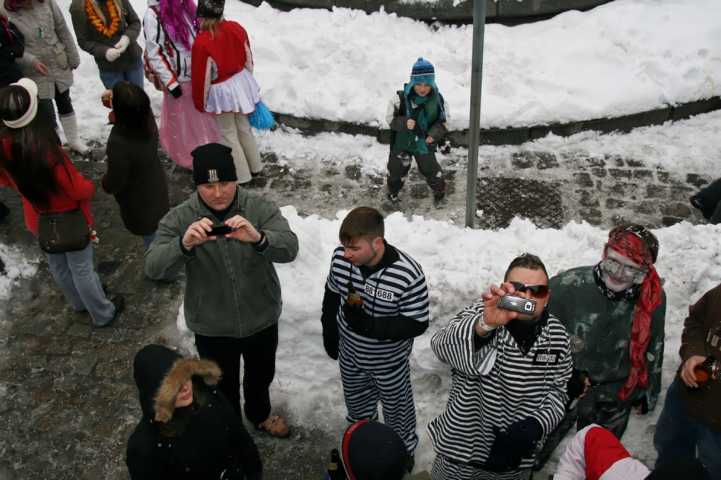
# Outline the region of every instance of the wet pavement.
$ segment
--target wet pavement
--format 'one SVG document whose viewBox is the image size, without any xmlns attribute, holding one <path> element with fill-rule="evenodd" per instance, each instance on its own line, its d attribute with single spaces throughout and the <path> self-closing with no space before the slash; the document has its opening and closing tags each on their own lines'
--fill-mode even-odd
<svg viewBox="0 0 721 480">
<path fill-rule="evenodd" d="M 95 256 L 102 279 L 110 291 L 126 296 L 126 311 L 117 325 L 107 329 L 92 329 L 88 316 L 71 312 L 52 280 L 43 260 L 35 276 L 18 282 L 7 300 L 0 303 L 0 479 L 128 479 L 124 463 L 125 442 L 140 415 L 131 374 L 132 355 L 142 346 L 155 340 L 172 344 L 177 340 L 175 321 L 181 300 L 182 284 L 150 282 L 142 274 L 142 240 L 124 230 L 114 199 L 99 191 L 93 205 L 100 240 Z M 630 158 L 586 156 L 583 152 L 560 158 L 547 153 L 524 151 L 482 163 L 478 185 L 477 220 L 481 228 L 504 228 L 515 214 L 524 216 L 545 227 L 558 227 L 573 220 L 608 226 L 621 219 L 633 219 L 652 226 L 669 225 L 684 219 L 698 224 L 703 219 L 688 205 L 687 196 L 711 179 L 698 173 L 678 174 L 654 168 Z M 465 216 L 465 164 L 461 154 L 444 155 L 443 165 L 448 181 L 448 196 L 439 207 L 433 205 L 432 194 L 414 167 L 397 205 L 386 201 L 383 174 L 364 174 L 360 165 L 328 162 L 305 162 L 313 168 L 292 168 L 271 154 L 265 154 L 266 171 L 253 188 L 282 205 L 293 204 L 303 216 L 314 213 L 334 218 L 337 210 L 361 204 L 375 206 L 387 212 L 397 210 L 463 224 Z M 337 439 L 317 429 L 296 428 L 290 441 L 256 436 L 269 479 L 321 479 L 327 453 Z M 18 196 L 7 190 L 0 190 L 0 199 L 11 207 L 13 214 L 0 228 L 2 242 L 22 249 L 28 256 L 42 258 L 31 235 L 25 231 Z M 178 203 L 193 191 L 191 176 L 168 165 L 172 204 Z M 105 170 L 103 162 L 76 160 L 78 168 L 97 183 Z"/>
</svg>

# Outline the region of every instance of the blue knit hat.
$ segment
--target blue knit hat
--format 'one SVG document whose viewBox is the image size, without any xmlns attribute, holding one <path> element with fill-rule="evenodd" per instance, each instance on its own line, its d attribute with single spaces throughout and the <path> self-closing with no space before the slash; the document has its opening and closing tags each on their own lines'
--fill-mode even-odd
<svg viewBox="0 0 721 480">
<path fill-rule="evenodd" d="M 435 73 L 434 66 L 427 60 L 421 57 L 415 62 L 412 68 L 409 85 L 412 86 L 419 83 L 425 83 L 435 88 Z"/>
</svg>

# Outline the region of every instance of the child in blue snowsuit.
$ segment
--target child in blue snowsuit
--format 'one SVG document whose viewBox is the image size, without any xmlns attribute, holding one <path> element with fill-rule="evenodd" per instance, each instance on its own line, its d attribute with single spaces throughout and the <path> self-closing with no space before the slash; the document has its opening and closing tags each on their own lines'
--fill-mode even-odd
<svg viewBox="0 0 721 480">
<path fill-rule="evenodd" d="M 409 171 L 411 164 L 411 157 L 415 158 L 419 169 L 433 192 L 435 202 L 439 202 L 445 195 L 445 183 L 442 170 L 435 156 L 436 147 L 447 133 L 446 123 L 448 115 L 444 100 L 435 83 L 435 73 L 433 65 L 422 57 L 413 64 L 410 80 L 389 102 L 386 118 L 391 129 L 391 144 L 389 157 L 387 182 L 389 199 L 394 202 L 398 201 L 398 194 Z"/>
</svg>

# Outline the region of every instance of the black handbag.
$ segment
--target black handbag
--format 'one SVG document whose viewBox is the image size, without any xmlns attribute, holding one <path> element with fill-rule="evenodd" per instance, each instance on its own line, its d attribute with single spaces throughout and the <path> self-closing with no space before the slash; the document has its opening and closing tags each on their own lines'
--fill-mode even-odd
<svg viewBox="0 0 721 480">
<path fill-rule="evenodd" d="M 90 230 L 84 215 L 80 209 L 57 213 L 42 213 L 39 215 L 38 234 L 38 240 L 40 248 L 47 253 L 62 253 L 81 250 L 87 246 L 90 240 Z"/>
</svg>

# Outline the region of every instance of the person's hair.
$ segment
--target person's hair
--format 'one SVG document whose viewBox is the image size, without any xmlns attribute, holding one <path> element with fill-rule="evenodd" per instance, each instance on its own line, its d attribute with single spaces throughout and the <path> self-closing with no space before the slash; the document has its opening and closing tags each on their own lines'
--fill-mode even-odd
<svg viewBox="0 0 721 480">
<path fill-rule="evenodd" d="M 376 209 L 369 207 L 358 207 L 350 211 L 343 221 L 340 228 L 339 235 L 340 242 L 343 244 L 347 243 L 354 239 L 361 237 L 384 237 L 384 222 L 382 214 Z"/>
<path fill-rule="evenodd" d="M 209 31 L 213 36 L 217 31 L 218 26 L 222 19 L 223 18 L 218 18 L 198 17 L 199 25 L 199 29 L 202 31 Z"/>
<path fill-rule="evenodd" d="M 56 164 L 64 164 L 60 141 L 54 128 L 47 115 L 39 112 L 27 126 L 15 129 L 6 127 L 3 122 L 0 136 L 3 140 L 0 150 L 0 168 L 5 168 L 12 178 L 22 196 L 34 205 L 45 207 L 49 206 L 50 193 L 59 190 L 53 172 Z M 0 120 L 18 120 L 30 107 L 31 99 L 27 90 L 20 86 L 11 85 L 0 90 Z M 8 153 L 5 147 L 5 142 L 9 140 L 10 146 Z"/>
<path fill-rule="evenodd" d="M 33 8 L 32 4 L 33 0 L 4 0 L 4 6 L 7 11 L 14 12 L 24 8 Z M 39 3 L 43 3 L 45 0 L 38 0 Z"/>
<path fill-rule="evenodd" d="M 143 137 L 157 136 L 157 127 L 150 104 L 150 100 L 148 96 L 142 88 L 128 81 L 122 81 L 115 84 L 113 91 L 112 103 L 115 116 L 115 125 L 121 127 L 132 134 Z"/>
<path fill-rule="evenodd" d="M 538 256 L 528 253 L 524 253 L 512 260 L 507 269 L 504 276 L 504 281 L 507 280 L 511 271 L 516 268 L 523 268 L 533 270 L 542 270 L 548 280 L 548 274 L 544 264 Z"/>
<path fill-rule="evenodd" d="M 191 23 L 197 29 L 196 12 L 197 8 L 193 0 L 160 0 L 159 5 L 159 12 L 160 22 L 170 38 L 174 42 L 182 44 L 187 50 L 191 50 Z"/>
</svg>

